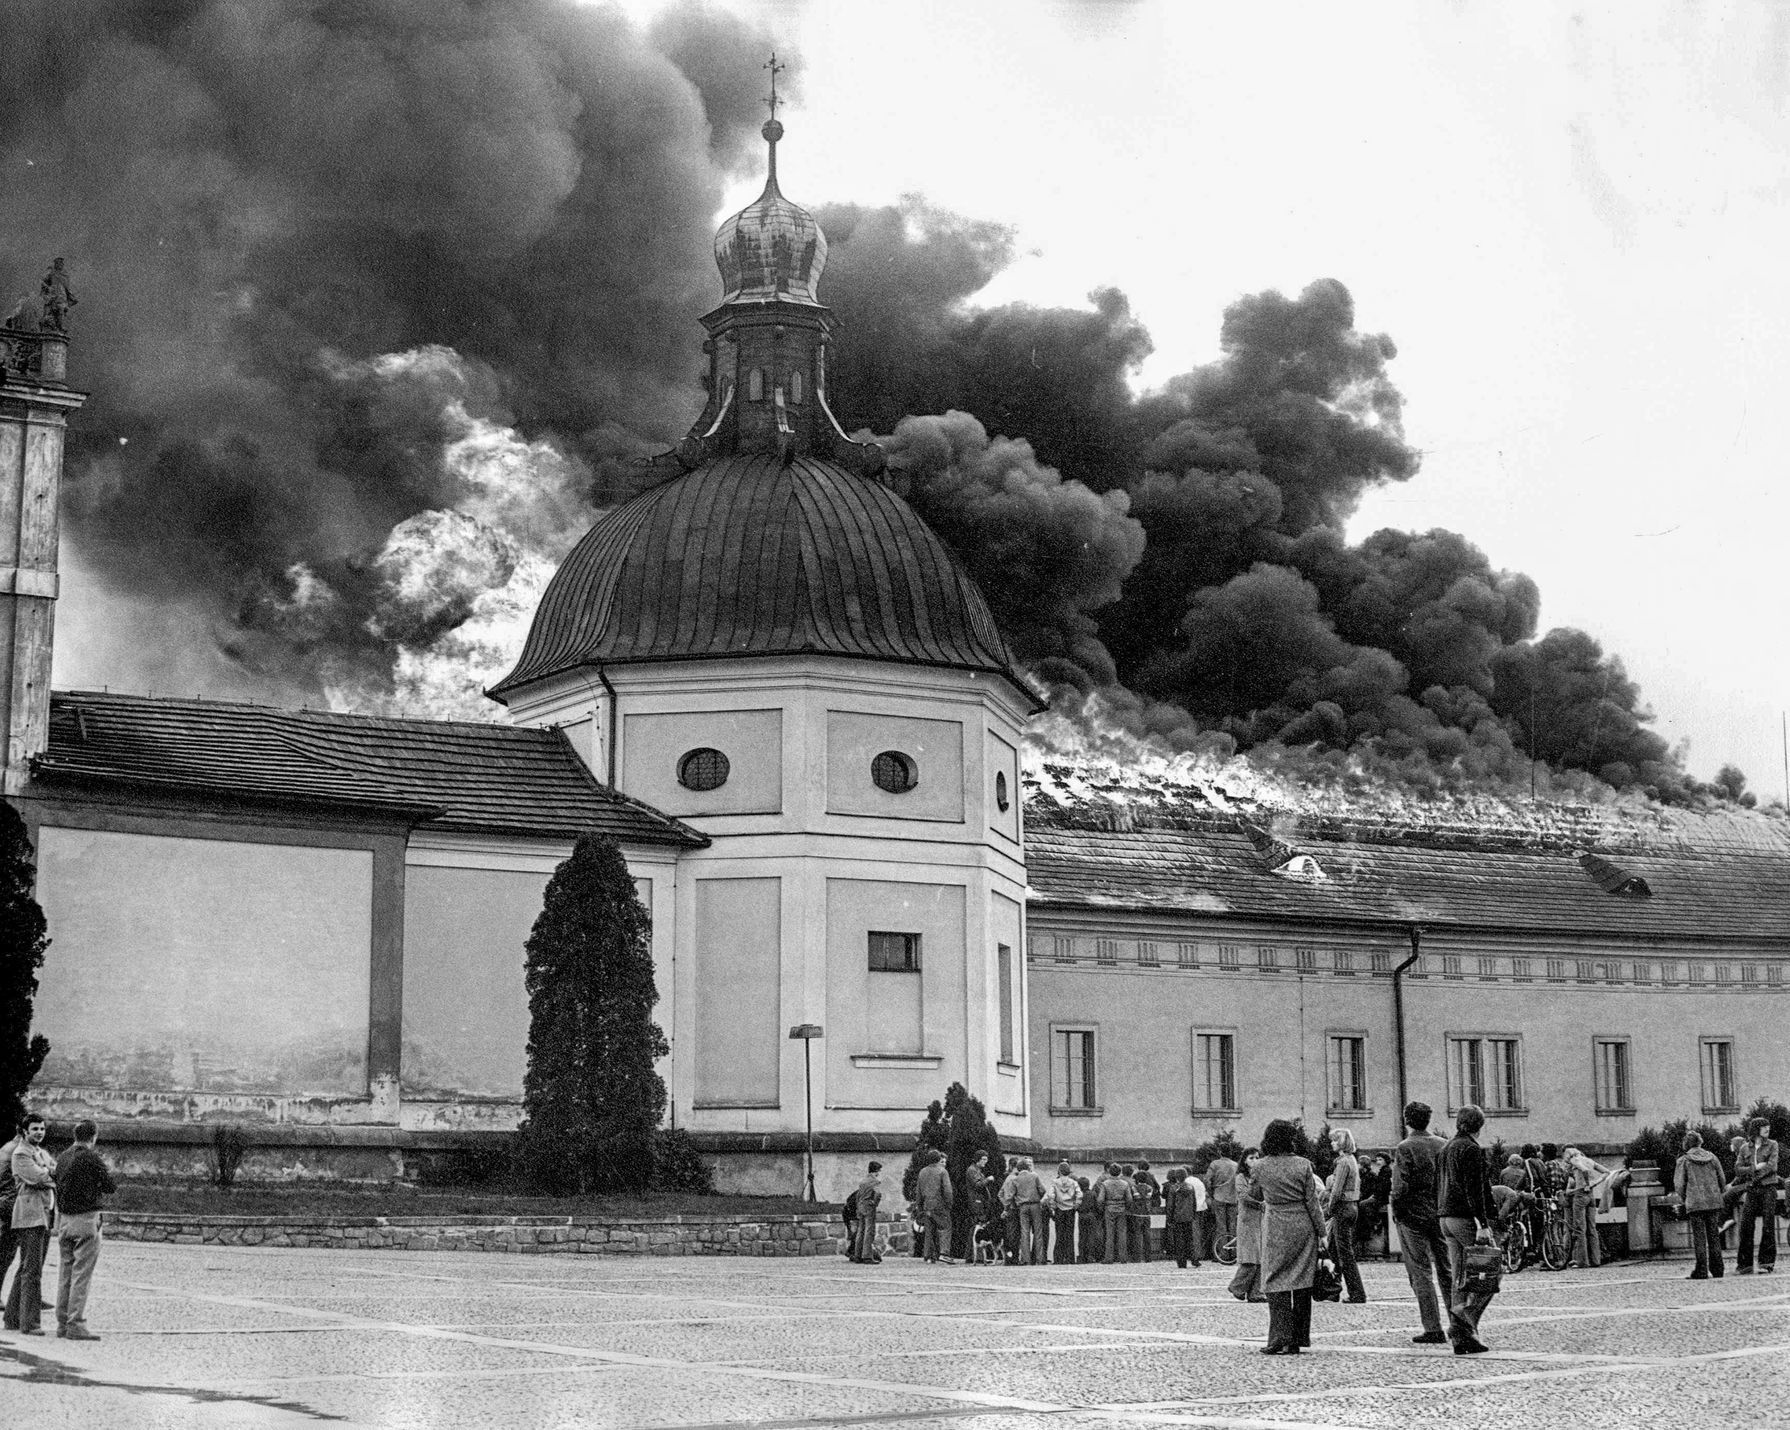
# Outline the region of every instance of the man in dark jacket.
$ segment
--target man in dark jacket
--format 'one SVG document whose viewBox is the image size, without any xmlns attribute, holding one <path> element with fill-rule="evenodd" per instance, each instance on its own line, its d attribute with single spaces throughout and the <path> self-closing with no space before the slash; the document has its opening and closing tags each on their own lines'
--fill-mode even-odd
<svg viewBox="0 0 1790 1430">
<path fill-rule="evenodd" d="M 1494 1212 L 1490 1178 L 1484 1153 L 1476 1139 L 1484 1123 L 1484 1113 L 1469 1103 L 1457 1111 L 1457 1135 L 1444 1147 L 1438 1168 L 1437 1209 L 1448 1251 L 1451 1280 L 1449 1335 L 1457 1355 L 1481 1353 L 1488 1349 L 1477 1336 L 1478 1323 L 1491 1298 L 1491 1292 L 1469 1290 L 1468 1249 L 1478 1243 L 1489 1243 Z"/>
<path fill-rule="evenodd" d="M 953 1201 L 953 1188 L 942 1152 L 935 1148 L 928 1151 L 926 1164 L 917 1175 L 916 1198 L 924 1230 L 923 1256 L 926 1261 L 936 1263 L 942 1258 L 950 1262 L 951 1212 Z"/>
<path fill-rule="evenodd" d="M 56 1310 L 59 1337 L 74 1340 L 99 1340 L 85 1325 L 85 1308 L 100 1247 L 100 1210 L 105 1196 L 117 1190 L 107 1167 L 95 1150 L 97 1131 L 95 1122 L 83 1120 L 75 1126 L 74 1143 L 57 1158 L 54 1175 L 59 1212 L 58 1239 L 60 1264 Z"/>
<path fill-rule="evenodd" d="M 1768 1274 L 1774 1270 L 1776 1250 L 1776 1202 L 1781 1181 L 1779 1144 L 1769 1136 L 1769 1122 L 1763 1117 L 1749 1121 L 1748 1130 L 1752 1140 L 1736 1160 L 1737 1177 L 1744 1157 L 1750 1176 L 1745 1197 L 1740 1206 L 1739 1236 L 1736 1258 L 1736 1270 L 1739 1275 L 1752 1274 L 1755 1257 L 1754 1229 L 1757 1225 L 1757 1271 Z"/>
<path fill-rule="evenodd" d="M 1429 1131 L 1432 1109 L 1426 1104 L 1415 1100 L 1406 1106 L 1403 1116 L 1409 1134 L 1394 1151 L 1391 1182 L 1391 1205 L 1398 1232 L 1403 1264 L 1418 1304 L 1424 1330 L 1413 1342 L 1420 1344 L 1441 1344 L 1446 1340 L 1439 1308 L 1450 1301 L 1445 1277 L 1448 1265 L 1446 1245 L 1441 1235 L 1435 1196 L 1438 1162 L 1445 1143 Z"/>
</svg>

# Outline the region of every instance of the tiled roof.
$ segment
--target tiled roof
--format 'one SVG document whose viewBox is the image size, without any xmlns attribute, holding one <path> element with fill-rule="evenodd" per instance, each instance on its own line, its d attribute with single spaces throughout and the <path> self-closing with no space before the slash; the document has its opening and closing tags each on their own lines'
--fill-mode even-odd
<svg viewBox="0 0 1790 1430">
<path fill-rule="evenodd" d="M 157 789 L 177 794 L 352 808 L 429 821 L 430 828 L 562 838 L 593 830 L 626 842 L 696 847 L 708 843 L 699 831 L 600 785 L 557 730 L 366 716 L 152 696 L 63 692 L 52 695 L 49 748 L 34 766 L 37 777 L 52 783 L 75 782 Z"/>
<path fill-rule="evenodd" d="M 957 561 L 906 502 L 884 485 L 812 457 L 785 464 L 774 454 L 744 454 L 711 461 L 628 502 L 597 523 L 565 560 L 544 594 L 516 668 L 494 688 L 494 695 L 581 665 L 809 653 L 978 670 L 1006 676 L 1032 699 L 981 594 Z"/>
<path fill-rule="evenodd" d="M 1597 874 L 1570 850 L 1466 847 L 1295 840 L 1323 869 L 1322 881 L 1295 882 L 1270 871 L 1245 829 L 1203 828 L 1096 829 L 1027 822 L 1027 862 L 1033 902 L 1050 906 L 1279 920 L 1398 924 L 1646 938 L 1790 941 L 1790 855 L 1765 851 L 1678 849 L 1621 854 L 1621 876 L 1645 880 L 1646 895 L 1603 888 Z"/>
</svg>

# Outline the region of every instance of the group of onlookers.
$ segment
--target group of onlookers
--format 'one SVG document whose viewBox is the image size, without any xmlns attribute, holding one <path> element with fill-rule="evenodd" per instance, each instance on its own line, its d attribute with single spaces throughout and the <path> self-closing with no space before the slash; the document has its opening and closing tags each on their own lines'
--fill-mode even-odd
<svg viewBox="0 0 1790 1430">
<path fill-rule="evenodd" d="M 1781 1184 L 1779 1143 L 1769 1135 L 1769 1122 L 1756 1117 L 1748 1124 L 1746 1136 L 1732 1138 L 1733 1177 L 1725 1179 L 1721 1162 L 1694 1131 L 1685 1135 L 1685 1151 L 1674 1168 L 1674 1190 L 1682 1213 L 1690 1225 L 1695 1266 L 1688 1279 L 1720 1278 L 1725 1274 L 1721 1242 L 1726 1231 L 1738 1222 L 1739 1232 L 1736 1253 L 1736 1274 L 1772 1273 L 1776 1262 L 1776 1206 Z"/>
<path fill-rule="evenodd" d="M 1407 1134 L 1389 1160 L 1363 1168 L 1349 1130 L 1330 1132 L 1335 1159 L 1327 1182 L 1300 1153 L 1298 1124 L 1277 1118 L 1240 1158 L 1216 1157 L 1201 1174 L 1176 1165 L 1159 1181 L 1147 1162 L 1109 1165 L 1097 1178 L 1076 1176 L 1066 1161 L 1047 1180 L 1026 1156 L 1015 1159 L 998 1189 L 988 1176 L 986 1152 L 965 1169 L 965 1195 L 976 1230 L 977 1257 L 1033 1264 L 1151 1259 L 1150 1216 L 1164 1212 L 1164 1250 L 1181 1266 L 1198 1266 L 1208 1248 L 1235 1241 L 1236 1267 L 1229 1291 L 1240 1300 L 1269 1304 L 1268 1354 L 1296 1354 L 1310 1344 L 1311 1304 L 1323 1254 L 1341 1283 L 1329 1293 L 1355 1303 L 1367 1300 L 1356 1259 L 1362 1221 L 1389 1206 L 1423 1327 L 1415 1344 L 1451 1344 L 1457 1355 L 1483 1353 L 1479 1322 L 1495 1291 L 1504 1238 L 1519 1219 L 1532 1226 L 1534 1246 L 1542 1245 L 1544 1204 L 1555 1199 L 1565 1208 L 1574 1266 L 1600 1265 L 1597 1206 L 1630 1173 L 1604 1168 L 1573 1146 L 1525 1145 L 1493 1178 L 1490 1155 L 1477 1141 L 1486 1119 L 1476 1105 L 1459 1108 L 1452 1140 L 1431 1133 L 1432 1108 L 1415 1100 L 1402 1113 Z M 1721 1236 L 1739 1221 L 1738 1274 L 1769 1273 L 1775 1264 L 1779 1149 L 1762 1117 L 1733 1143 L 1733 1177 L 1692 1131 L 1674 1171 L 1674 1191 L 1692 1232 L 1696 1279 L 1722 1276 Z M 922 1255 L 929 1261 L 948 1260 L 955 1192 L 940 1152 L 924 1153 L 913 1204 Z M 875 1161 L 848 1207 L 848 1220 L 857 1217 L 853 1259 L 875 1260 L 874 1211 L 881 1198 Z"/>
<path fill-rule="evenodd" d="M 96 1152 L 97 1124 L 83 1120 L 74 1129 L 74 1143 L 55 1159 L 44 1149 L 47 1121 L 36 1114 L 26 1116 L 15 1137 L 0 1146 L 0 1283 L 18 1262 L 4 1306 L 4 1329 L 30 1336 L 42 1335 L 41 1313 L 52 1304 L 42 1300 L 43 1270 L 52 1233 L 57 1237 L 59 1270 L 55 1308 L 58 1337 L 74 1340 L 99 1340 L 85 1323 L 86 1304 L 100 1245 L 100 1212 L 104 1197 L 116 1189 L 108 1168 Z"/>
</svg>

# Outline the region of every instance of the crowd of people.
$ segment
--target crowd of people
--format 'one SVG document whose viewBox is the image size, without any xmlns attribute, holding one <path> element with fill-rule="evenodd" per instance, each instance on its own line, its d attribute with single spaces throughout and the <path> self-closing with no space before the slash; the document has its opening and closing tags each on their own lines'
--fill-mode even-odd
<svg viewBox="0 0 1790 1430">
<path fill-rule="evenodd" d="M 949 1263 L 954 1211 L 962 1198 L 974 1229 L 971 1260 L 1035 1265 L 1152 1260 L 1152 1215 L 1163 1214 L 1163 1254 L 1185 1268 L 1234 1245 L 1233 1297 L 1270 1307 L 1266 1354 L 1295 1355 L 1309 1346 L 1313 1287 L 1338 1300 L 1367 1301 L 1357 1259 L 1389 1212 L 1422 1324 L 1417 1345 L 1451 1345 L 1457 1356 L 1483 1353 L 1480 1321 L 1498 1287 L 1509 1239 L 1520 1223 L 1530 1248 L 1541 1248 L 1549 1207 L 1566 1219 L 1572 1265 L 1588 1268 L 1602 1263 L 1597 1217 L 1631 1173 L 1603 1167 L 1575 1146 L 1526 1145 L 1494 1173 L 1492 1153 L 1479 1143 L 1486 1117 L 1476 1105 L 1459 1108 L 1451 1140 L 1431 1132 L 1432 1108 L 1415 1100 L 1403 1110 L 1406 1135 L 1389 1157 L 1361 1157 L 1347 1128 L 1329 1132 L 1333 1161 L 1326 1179 L 1300 1151 L 1303 1138 L 1296 1122 L 1275 1119 L 1240 1157 L 1215 1156 L 1204 1169 L 1111 1163 L 1098 1176 L 1077 1176 L 1067 1161 L 1048 1177 L 1027 1157 L 1014 1158 L 997 1187 L 983 1152 L 963 1170 L 964 1188 L 955 1188 L 940 1151 L 923 1150 L 912 1200 L 917 1256 Z M 1693 1131 L 1673 1171 L 1674 1202 L 1690 1224 L 1697 1279 L 1723 1275 L 1722 1236 L 1739 1224 L 1738 1273 L 1771 1272 L 1775 1261 L 1779 1149 L 1762 1118 L 1735 1141 L 1732 1177 Z M 863 1183 L 848 1201 L 849 1255 L 855 1261 L 880 1261 L 874 1235 L 882 1164 L 871 1161 Z"/>
</svg>

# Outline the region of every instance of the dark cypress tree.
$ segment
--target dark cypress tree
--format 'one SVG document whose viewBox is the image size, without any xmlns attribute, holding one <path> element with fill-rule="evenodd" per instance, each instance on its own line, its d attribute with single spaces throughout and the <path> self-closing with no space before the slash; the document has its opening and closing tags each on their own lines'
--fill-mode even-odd
<svg viewBox="0 0 1790 1430">
<path fill-rule="evenodd" d="M 0 801 L 0 1125 L 8 1135 L 17 1128 L 26 1110 L 25 1098 L 51 1047 L 43 1035 L 30 1032 L 38 975 L 49 942 L 44 915 L 34 896 L 35 857 L 24 822 L 10 805 Z"/>
<path fill-rule="evenodd" d="M 651 1014 L 657 999 L 650 943 L 650 922 L 616 843 L 602 836 L 584 835 L 548 883 L 543 909 L 526 944 L 526 979 L 531 1017 L 524 1099 L 526 1117 L 518 1135 L 519 1164 L 526 1178 L 539 1189 L 560 1194 L 645 1189 L 654 1172 L 655 1135 L 666 1105 L 666 1088 L 653 1063 L 670 1050 Z"/>
<path fill-rule="evenodd" d="M 987 1122 L 984 1105 L 959 1083 L 952 1083 L 948 1089 L 943 1108 L 946 1126 L 947 1169 L 956 1192 L 953 1209 L 952 1255 L 962 1258 L 969 1257 L 974 1237 L 975 1223 L 968 1193 L 967 1171 L 976 1154 L 985 1151 L 990 1155 L 985 1171 L 992 1182 L 991 1194 L 997 1192 L 1005 1177 L 1005 1159 L 1000 1148 L 999 1134 Z"/>
</svg>

